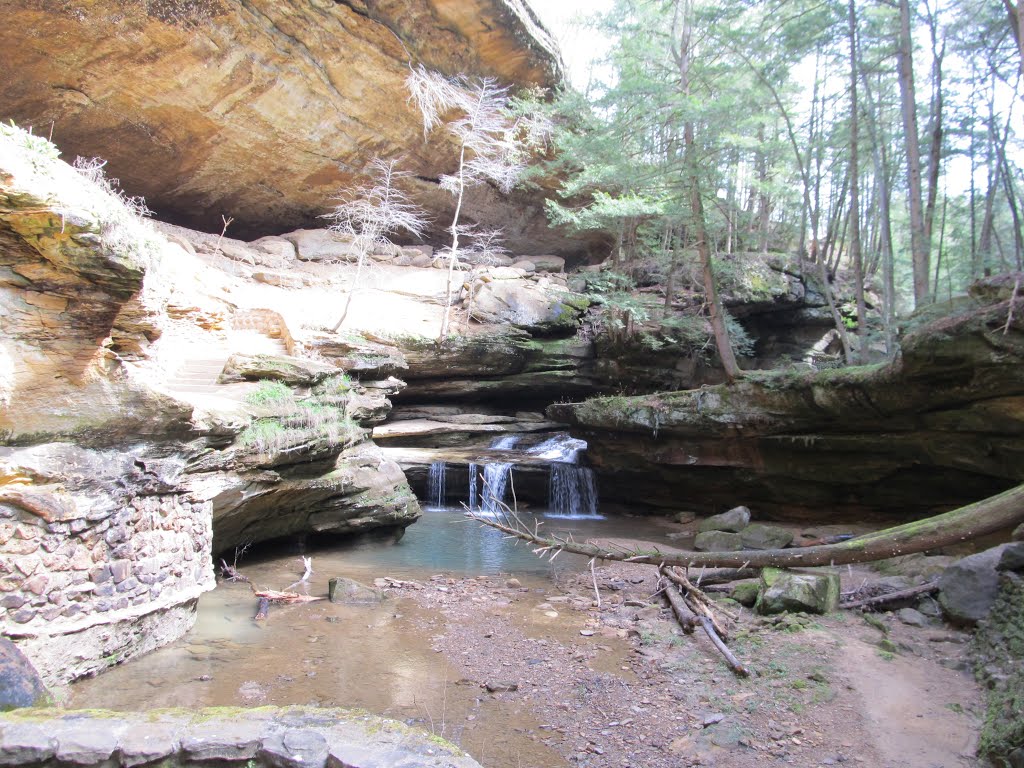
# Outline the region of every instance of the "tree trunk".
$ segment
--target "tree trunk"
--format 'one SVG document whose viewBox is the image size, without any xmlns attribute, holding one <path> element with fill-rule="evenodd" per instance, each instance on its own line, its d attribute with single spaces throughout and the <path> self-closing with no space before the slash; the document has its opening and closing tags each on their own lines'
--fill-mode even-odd
<svg viewBox="0 0 1024 768">
<path fill-rule="evenodd" d="M 710 321 L 717 348 L 727 381 L 732 382 L 741 375 L 731 344 L 725 319 L 725 313 L 716 286 L 708 241 L 696 150 L 695 129 L 692 119 L 684 122 L 684 167 L 695 240 L 701 266 L 706 300 L 710 311 Z M 674 51 L 680 77 L 679 88 L 683 95 L 690 97 L 691 32 L 688 0 L 679 0 L 674 18 L 674 31 L 678 33 L 678 48 Z"/>
<path fill-rule="evenodd" d="M 850 73 L 850 220 L 850 253 L 853 262 L 859 345 L 856 362 L 864 364 L 867 358 L 867 325 L 863 261 L 860 232 L 859 188 L 860 184 L 859 169 L 859 131 L 858 76 L 856 33 L 856 13 L 854 0 L 848 0 L 848 21 Z"/>
<path fill-rule="evenodd" d="M 1003 5 L 1007 12 L 1008 20 L 1011 32 L 1017 44 L 1020 59 L 1019 70 L 1022 75 L 1024 75 L 1024 6 L 1022 6 L 1021 0 L 1018 0 L 1016 6 L 1009 0 L 1003 0 Z"/>
<path fill-rule="evenodd" d="M 657 550 L 608 551 L 596 545 L 556 538 L 544 538 L 522 524 L 502 519 L 475 517 L 479 522 L 542 548 L 547 552 L 557 550 L 605 560 L 670 566 L 742 568 L 827 566 L 871 562 L 931 550 L 977 539 L 1009 529 L 1024 522 L 1024 485 L 1019 485 L 1000 494 L 943 514 L 857 537 L 840 543 L 800 548 L 769 550 L 747 550 L 735 552 L 664 552 Z"/>
<path fill-rule="evenodd" d="M 442 322 L 438 339 L 439 344 L 444 342 L 448 338 L 453 289 L 454 269 L 457 262 L 457 257 L 459 242 L 459 230 L 458 226 L 464 198 L 465 184 L 466 147 L 464 142 L 460 151 L 459 167 L 459 183 L 456 206 L 450 229 L 452 240 L 448 262 L 446 286 L 446 297 Z"/>
<path fill-rule="evenodd" d="M 915 307 L 925 306 L 929 298 L 929 244 L 927 240 L 922 202 L 922 189 L 920 148 L 916 109 L 916 96 L 913 73 L 911 27 L 909 0 L 899 0 L 900 30 L 897 51 L 898 74 L 905 139 L 910 217 L 912 266 Z"/>
</svg>

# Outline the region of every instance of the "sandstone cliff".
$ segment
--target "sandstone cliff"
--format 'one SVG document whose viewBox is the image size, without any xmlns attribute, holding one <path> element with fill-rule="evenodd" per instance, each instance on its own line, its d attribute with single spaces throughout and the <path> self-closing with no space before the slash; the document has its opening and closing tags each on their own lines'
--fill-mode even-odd
<svg viewBox="0 0 1024 768">
<path fill-rule="evenodd" d="M 412 63 L 446 72 L 495 77 L 514 86 L 551 88 L 560 81 L 560 62 L 553 42 L 521 0 L 472 0 L 456 3 L 437 0 L 301 0 L 209 0 L 186 2 L 87 0 L 52 3 L 6 2 L 0 35 L 0 119 L 34 127 L 37 134 L 50 135 L 68 156 L 100 157 L 108 161 L 108 172 L 163 217 L 205 231 L 221 231 L 221 215 L 235 217 L 232 232 L 252 237 L 315 224 L 334 196 L 376 157 L 401 157 L 403 166 L 418 177 L 416 195 L 436 216 L 438 233 L 449 221 L 453 201 L 437 187 L 436 177 L 455 168 L 456 150 L 440 136 L 425 142 L 420 119 L 408 103 L 404 79 Z M 462 220 L 489 228 L 501 226 L 513 251 L 581 253 L 586 244 L 547 227 L 540 194 L 520 192 L 507 199 L 487 187 L 477 187 L 465 202 Z"/>
<path fill-rule="evenodd" d="M 349 381 L 337 367 L 291 356 L 299 351 L 280 315 L 268 309 L 287 288 L 261 282 L 262 291 L 232 293 L 238 278 L 203 262 L 194 251 L 169 241 L 134 215 L 94 172 L 84 174 L 59 161 L 51 143 L 7 125 L 0 129 L 0 399 L 0 623 L 6 635 L 16 638 L 49 682 L 75 678 L 174 638 L 190 626 L 198 594 L 213 587 L 212 553 L 239 543 L 305 532 L 350 533 L 379 528 L 400 531 L 420 514 L 400 467 L 385 458 L 361 426 L 382 420 L 398 384 Z M 251 371 L 245 360 L 273 359 L 273 369 L 219 385 L 215 382 L 230 358 L 235 370 Z"/>
</svg>

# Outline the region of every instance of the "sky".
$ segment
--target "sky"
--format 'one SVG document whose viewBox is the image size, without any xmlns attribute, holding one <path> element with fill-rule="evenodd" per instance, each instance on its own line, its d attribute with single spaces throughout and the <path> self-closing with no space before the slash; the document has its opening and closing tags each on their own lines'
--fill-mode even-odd
<svg viewBox="0 0 1024 768">
<path fill-rule="evenodd" d="M 585 90 L 589 77 L 590 66 L 593 59 L 603 54 L 605 46 L 599 33 L 592 30 L 583 29 L 575 20 L 579 15 L 587 15 L 608 10 L 612 4 L 612 0 L 528 0 L 529 4 L 546 27 L 558 41 L 570 82 L 580 90 Z"/>
</svg>

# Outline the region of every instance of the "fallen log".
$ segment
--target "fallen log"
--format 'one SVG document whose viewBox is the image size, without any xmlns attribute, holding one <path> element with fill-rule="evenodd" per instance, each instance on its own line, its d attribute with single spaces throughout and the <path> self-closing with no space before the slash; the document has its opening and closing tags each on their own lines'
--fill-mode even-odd
<svg viewBox="0 0 1024 768">
<path fill-rule="evenodd" d="M 254 595 L 262 600 L 265 599 L 271 602 L 280 602 L 289 604 L 294 603 L 303 603 L 324 600 L 324 596 L 315 596 L 303 595 L 295 592 L 272 590 L 254 590 Z"/>
<path fill-rule="evenodd" d="M 884 605 L 920 595 L 927 594 L 938 590 L 938 582 L 934 581 L 917 586 L 844 603 L 840 603 L 839 607 L 843 609 L 849 609 L 865 607 L 875 607 Z"/>
<path fill-rule="evenodd" d="M 661 591 L 665 596 L 678 622 L 685 633 L 689 634 L 693 632 L 699 622 L 697 617 L 684 602 L 680 593 L 675 589 L 671 583 L 666 580 L 661 584 Z"/>
<path fill-rule="evenodd" d="M 749 670 L 738 660 L 719 635 L 713 618 L 707 610 L 696 612 L 679 590 L 677 581 L 667 576 L 665 568 L 660 568 L 664 578 L 662 582 L 662 590 L 684 632 L 692 634 L 696 625 L 700 625 L 716 648 L 723 656 L 734 673 L 742 677 L 750 676 Z"/>
<path fill-rule="evenodd" d="M 542 536 L 536 526 L 532 531 L 518 514 L 506 508 L 501 516 L 491 519 L 467 511 L 467 516 L 506 534 L 523 540 L 547 552 L 566 552 L 606 560 L 686 567 L 705 567 L 742 568 L 823 566 L 876 561 L 952 545 L 1009 529 L 1024 521 L 1024 485 L 1019 485 L 1000 494 L 946 513 L 860 536 L 835 544 L 775 550 L 747 550 L 736 552 L 663 552 L 657 549 L 608 552 L 605 548 L 556 536 Z"/>
<path fill-rule="evenodd" d="M 715 631 L 710 619 L 705 616 L 699 616 L 698 619 L 709 638 L 715 646 L 727 661 L 730 667 L 735 674 L 741 677 L 748 677 L 750 672 L 737 658 L 725 644 Z"/>
</svg>

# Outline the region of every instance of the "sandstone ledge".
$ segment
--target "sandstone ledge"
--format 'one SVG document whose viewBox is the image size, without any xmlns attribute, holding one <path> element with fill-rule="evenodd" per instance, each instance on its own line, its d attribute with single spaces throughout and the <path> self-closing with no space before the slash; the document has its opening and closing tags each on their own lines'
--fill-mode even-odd
<svg viewBox="0 0 1024 768">
<path fill-rule="evenodd" d="M 479 768 L 479 764 L 446 741 L 390 720 L 350 710 L 300 707 L 265 707 L 257 709 L 221 708 L 190 710 L 170 709 L 128 714 L 96 710 L 74 711 L 44 709 L 22 710 L 0 715 L 0 766 L 40 766 L 54 763 L 88 766 L 135 766 L 158 763 L 169 767 L 203 764 L 236 765 L 259 768 L 346 766 L 352 768 L 405 765 L 426 768 Z"/>
</svg>

